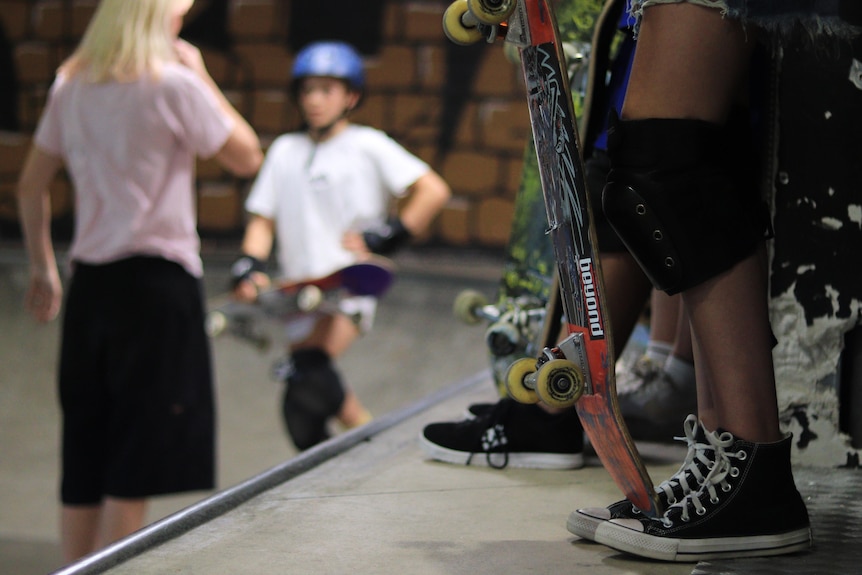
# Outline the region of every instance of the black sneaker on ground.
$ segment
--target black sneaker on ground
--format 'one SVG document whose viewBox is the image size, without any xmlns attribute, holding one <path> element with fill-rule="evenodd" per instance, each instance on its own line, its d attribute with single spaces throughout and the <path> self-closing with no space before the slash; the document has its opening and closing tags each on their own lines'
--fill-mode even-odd
<svg viewBox="0 0 862 575">
<path fill-rule="evenodd" d="M 689 415 L 684 422 L 685 437 L 676 437 L 675 439 L 686 442 L 688 450 L 684 461 L 676 473 L 655 488 L 664 507 L 674 504 L 700 485 L 704 480 L 714 459 L 711 452 L 715 449 L 706 439 L 706 433 L 695 415 Z M 588 540 L 594 540 L 597 527 L 603 522 L 613 519 L 643 517 L 642 512 L 626 498 L 607 507 L 577 509 L 570 514 L 567 523 L 567 529 L 573 534 Z"/>
<path fill-rule="evenodd" d="M 493 403 L 478 403 L 469 405 L 465 411 L 464 418 L 467 419 L 471 419 L 485 415 L 491 412 L 495 408 L 497 404 Z"/>
<path fill-rule="evenodd" d="M 690 562 L 723 558 L 753 557 L 786 554 L 808 549 L 812 542 L 808 512 L 793 480 L 790 457 L 791 437 L 770 444 L 746 442 L 720 430 L 706 433 L 707 440 L 714 448 L 714 464 L 698 489 L 687 494 L 678 502 L 670 506 L 661 518 L 618 518 L 603 522 L 595 530 L 595 541 L 634 555 L 667 561 Z"/>
<path fill-rule="evenodd" d="M 425 427 L 420 438 L 421 447 L 430 458 L 450 463 L 466 465 L 482 465 L 497 468 L 513 467 L 539 469 L 575 469 L 583 466 L 583 434 L 576 412 L 572 410 L 557 414 L 550 414 L 537 405 L 525 405 L 504 397 L 489 412 L 474 418 L 459 422 L 435 423 Z"/>
</svg>

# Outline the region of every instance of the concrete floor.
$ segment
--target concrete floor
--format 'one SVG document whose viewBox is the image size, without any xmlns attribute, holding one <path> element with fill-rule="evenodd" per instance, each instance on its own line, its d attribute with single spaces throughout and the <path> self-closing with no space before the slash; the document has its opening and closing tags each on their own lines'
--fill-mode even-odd
<svg viewBox="0 0 862 575">
<path fill-rule="evenodd" d="M 27 278 L 23 253 L 17 246 L 0 247 L 0 317 L 2 321 L 0 353 L 0 574 L 40 575 L 60 566 L 57 493 L 59 432 L 55 382 L 59 322 L 39 326 L 22 312 L 21 305 Z M 466 256 L 436 252 L 400 254 L 398 280 L 380 305 L 374 330 L 354 345 L 339 364 L 341 371 L 375 416 L 404 406 L 487 367 L 482 328 L 465 325 L 454 319 L 450 309 L 457 293 L 469 287 L 494 295 L 502 260 L 495 255 L 477 254 Z M 219 489 L 226 489 L 297 455 L 284 434 L 279 416 L 280 385 L 270 379 L 270 366 L 282 354 L 277 344 L 265 354 L 227 335 L 213 340 L 219 404 Z M 208 297 L 216 300 L 224 290 L 226 274 L 233 250 L 205 250 Z M 211 494 L 197 494 L 155 499 L 149 517 L 154 522 Z"/>
<path fill-rule="evenodd" d="M 598 545 L 578 540 L 565 530 L 565 519 L 572 508 L 619 498 L 605 471 L 593 457 L 585 469 L 574 471 L 499 470 L 457 466 L 425 460 L 415 440 L 425 423 L 460 417 L 467 403 L 494 400 L 489 377 L 480 375 L 455 386 L 457 391 L 361 440 L 292 479 L 272 481 L 272 487 L 242 502 L 225 513 L 212 513 L 205 507 L 220 508 L 224 503 L 212 500 L 197 513 L 203 520 L 173 517 L 140 536 L 144 552 L 114 563 L 138 543 L 133 539 L 88 563 L 76 565 L 61 574 L 106 573 L 112 575 L 246 573 L 320 573 L 414 574 L 519 573 L 556 574 L 584 568 L 597 575 L 636 573 L 643 575 L 681 575 L 691 573 L 692 565 L 640 562 Z M 684 454 L 680 450 L 663 448 L 660 455 L 650 457 L 652 468 L 660 475 L 670 475 Z M 178 527 L 183 533 L 162 541 Z M 145 542 L 150 537 L 161 544 L 152 547 Z M 270 474 L 283 476 L 287 470 L 275 469 Z M 184 526 L 188 521 L 198 524 L 189 531 Z M 254 481 L 269 482 L 265 474 Z M 231 500 L 236 494 L 229 492 L 222 496 Z"/>
<path fill-rule="evenodd" d="M 20 301 L 26 277 L 20 250 L 0 250 L 0 316 L 3 320 L 0 366 L 0 573 L 20 575 L 105 573 L 118 574 L 313 573 L 426 574 L 587 572 L 599 575 L 704 575 L 856 572 L 862 560 L 858 522 L 862 489 L 857 470 L 801 469 L 796 479 L 811 512 L 817 546 L 813 553 L 770 559 L 681 564 L 640 561 L 569 535 L 564 520 L 575 507 L 606 504 L 620 495 L 594 456 L 583 470 L 565 471 L 467 468 L 425 460 L 416 439 L 425 423 L 458 418 L 469 403 L 495 400 L 481 328 L 463 325 L 451 316 L 454 296 L 467 287 L 493 295 L 502 261 L 482 254 L 408 253 L 399 257 L 399 281 L 381 304 L 376 328 L 340 361 L 341 370 L 378 419 L 298 456 L 284 437 L 278 415 L 279 386 L 268 379 L 268 370 L 278 351 L 262 354 L 226 336 L 214 341 L 220 412 L 220 475 L 218 492 L 157 499 L 151 510 L 152 525 L 112 547 L 71 566 L 61 568 L 56 526 L 58 415 L 53 387 L 57 344 L 57 323 L 39 327 L 20 313 Z M 662 480 L 674 472 L 684 454 L 679 446 L 640 445 L 653 479 Z M 213 252 L 207 259 L 209 293 L 220 292 L 229 258 Z"/>
</svg>

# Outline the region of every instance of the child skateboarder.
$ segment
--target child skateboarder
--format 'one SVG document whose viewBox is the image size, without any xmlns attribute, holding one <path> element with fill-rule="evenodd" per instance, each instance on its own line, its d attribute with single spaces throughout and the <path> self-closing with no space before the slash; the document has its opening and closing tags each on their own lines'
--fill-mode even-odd
<svg viewBox="0 0 862 575">
<path fill-rule="evenodd" d="M 390 255 L 426 228 L 450 197 L 449 187 L 436 172 L 381 131 L 351 123 L 348 115 L 360 104 L 366 84 L 362 59 L 352 46 L 339 42 L 319 42 L 307 46 L 297 54 L 292 71 L 292 92 L 304 123 L 303 130 L 282 135 L 272 143 L 245 205 L 250 214 L 240 256 L 231 270 L 237 298 L 252 301 L 258 289 L 268 284 L 264 265 L 276 242 L 279 273 L 288 281 L 320 277 L 374 254 Z M 357 323 L 343 315 L 309 316 L 288 326 L 289 351 L 292 362 L 283 401 L 284 422 L 297 448 L 304 450 L 328 438 L 327 421 L 334 416 L 348 429 L 366 423 L 371 417 L 354 392 L 346 388 L 332 363 L 372 324 L 376 302 L 373 298 L 357 297 L 349 303 L 361 319 Z M 407 198 L 399 215 L 390 215 L 389 204 L 392 197 Z"/>
</svg>

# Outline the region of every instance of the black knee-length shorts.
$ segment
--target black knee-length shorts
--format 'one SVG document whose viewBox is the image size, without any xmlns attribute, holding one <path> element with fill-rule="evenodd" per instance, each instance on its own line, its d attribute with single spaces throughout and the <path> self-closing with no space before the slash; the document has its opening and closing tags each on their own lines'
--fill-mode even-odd
<svg viewBox="0 0 862 575">
<path fill-rule="evenodd" d="M 63 417 L 61 501 L 68 505 L 98 504 L 104 497 L 133 498 L 214 488 L 215 478 L 215 406 L 210 347 L 204 329 L 203 284 L 176 263 L 153 257 L 135 257 L 104 265 L 77 264 L 68 291 L 63 323 L 59 375 L 59 394 Z"/>
</svg>

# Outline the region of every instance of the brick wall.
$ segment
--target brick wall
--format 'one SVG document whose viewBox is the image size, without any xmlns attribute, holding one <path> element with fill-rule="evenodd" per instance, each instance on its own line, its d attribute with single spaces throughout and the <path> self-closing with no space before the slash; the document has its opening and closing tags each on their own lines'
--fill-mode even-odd
<svg viewBox="0 0 862 575">
<path fill-rule="evenodd" d="M 448 3 L 436 0 L 386 0 L 382 25 L 384 41 L 378 54 L 367 59 L 368 95 L 353 120 L 383 129 L 435 168 L 450 184 L 455 194 L 424 241 L 456 245 L 500 246 L 506 243 L 529 123 L 517 68 L 507 60 L 500 45 L 470 48 L 479 63 L 469 87 L 460 86 L 465 95 L 457 102 L 463 107 L 455 125 L 443 126 L 447 87 L 447 62 L 459 57 L 461 48 L 451 46 L 442 33 L 441 18 Z M 286 46 L 290 0 L 231 0 L 228 29 L 234 46 L 230 52 L 203 49 L 211 75 L 261 135 L 266 146 L 277 134 L 297 126 L 298 116 L 285 89 L 293 55 Z M 18 114 L 22 133 L 4 133 L 0 139 L 0 219 L 14 218 L 14 181 L 56 67 L 75 45 L 97 3 L 93 0 L 0 0 L 0 18 L 12 43 L 20 90 Z M 200 162 L 198 174 L 199 226 L 203 236 L 239 236 L 243 223 L 242 204 L 249 182 L 230 177 L 213 162 Z M 71 211 L 70 186 L 59 179 L 53 192 L 56 198 L 55 215 L 61 217 Z M 446 150 L 439 150 L 443 131 L 452 135 Z"/>
</svg>

